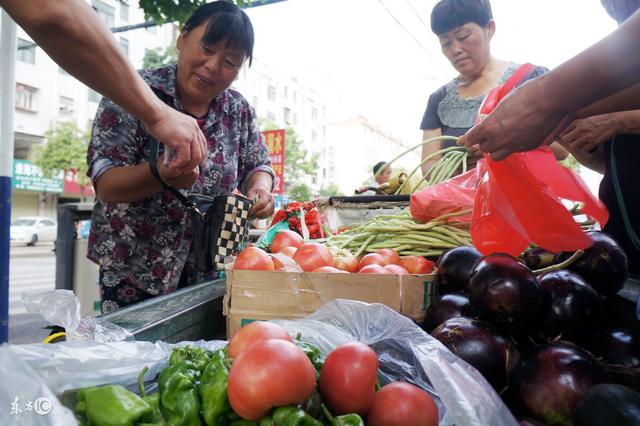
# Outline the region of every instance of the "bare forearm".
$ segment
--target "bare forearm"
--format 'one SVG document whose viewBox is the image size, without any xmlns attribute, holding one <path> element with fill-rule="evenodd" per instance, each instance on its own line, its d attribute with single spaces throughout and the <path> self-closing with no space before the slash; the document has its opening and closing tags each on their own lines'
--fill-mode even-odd
<svg viewBox="0 0 640 426">
<path fill-rule="evenodd" d="M 614 93 L 638 83 L 640 79 L 640 57 L 637 53 L 640 49 L 640 12 L 637 12 L 613 33 L 583 52 L 544 75 L 533 81 L 538 87 L 540 95 L 539 102 L 545 110 L 569 113 L 577 111 L 589 105 Z"/>
<path fill-rule="evenodd" d="M 640 84 L 636 84 L 609 96 L 594 103 L 581 110 L 576 114 L 576 118 L 583 118 L 591 116 L 615 112 L 640 109 Z"/>
<path fill-rule="evenodd" d="M 72 75 L 95 90 L 106 96 L 145 123 L 156 122 L 163 106 L 148 86 L 137 73 L 116 42 L 113 36 L 94 12 L 83 0 L 3 0 L 0 4 L 12 17 L 48 54 L 57 63 Z"/>
<path fill-rule="evenodd" d="M 116 167 L 108 170 L 95 182 L 97 197 L 104 202 L 113 203 L 129 203 L 141 200 L 160 190 L 162 185 L 155 179 L 151 173 L 149 163 L 145 162 L 138 165 L 123 167 Z"/>
<path fill-rule="evenodd" d="M 273 186 L 273 179 L 271 175 L 266 172 L 259 171 L 254 173 L 250 177 L 248 181 L 246 187 L 248 193 L 252 190 L 262 189 L 270 193 Z"/>
</svg>

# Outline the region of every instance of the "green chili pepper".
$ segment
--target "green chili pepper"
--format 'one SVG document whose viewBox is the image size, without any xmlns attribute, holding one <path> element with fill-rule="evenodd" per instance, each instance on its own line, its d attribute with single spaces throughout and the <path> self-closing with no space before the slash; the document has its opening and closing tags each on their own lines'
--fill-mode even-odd
<svg viewBox="0 0 640 426">
<path fill-rule="evenodd" d="M 275 424 L 271 415 L 267 415 L 260 420 L 259 426 L 275 426 Z"/>
<path fill-rule="evenodd" d="M 220 350 L 211 356 L 211 360 L 204 370 L 200 380 L 200 392 L 202 399 L 202 412 L 205 422 L 209 426 L 218 426 L 227 422 L 226 415 L 231 409 L 227 393 L 227 383 L 229 372 L 229 368 L 225 361 L 224 351 Z"/>
<path fill-rule="evenodd" d="M 151 406 L 152 410 L 151 414 L 143 416 L 139 421 L 150 424 L 159 424 L 164 422 L 164 418 L 160 409 L 160 392 L 155 392 L 147 396 L 146 390 L 144 386 L 144 376 L 148 370 L 148 368 L 146 365 L 142 370 L 138 377 L 138 385 L 139 391 L 141 398 Z"/>
<path fill-rule="evenodd" d="M 152 409 L 147 402 L 141 398 L 120 385 L 108 385 L 109 386 L 83 388 L 79 390 L 77 394 L 78 400 L 76 407 L 76 413 L 80 415 L 84 422 L 96 426 L 132 426 L 134 422 L 138 420 L 142 417 L 151 413 Z"/>
<path fill-rule="evenodd" d="M 326 418 L 331 426 L 364 426 L 364 422 L 362 418 L 357 414 L 347 414 L 339 416 L 333 416 L 324 404 L 322 404 L 322 410 Z"/>
<path fill-rule="evenodd" d="M 310 416 L 303 410 L 295 406 L 286 406 L 282 407 L 278 407 L 273 411 L 272 422 L 275 426 L 322 426 L 322 423 Z"/>
<path fill-rule="evenodd" d="M 201 374 L 194 362 L 188 361 L 181 361 L 164 369 L 160 374 L 158 384 L 159 384 L 161 399 L 161 409 L 168 426 L 197 426 L 201 425 L 200 416 L 200 409 L 201 405 L 199 393 L 195 383 Z"/>
</svg>

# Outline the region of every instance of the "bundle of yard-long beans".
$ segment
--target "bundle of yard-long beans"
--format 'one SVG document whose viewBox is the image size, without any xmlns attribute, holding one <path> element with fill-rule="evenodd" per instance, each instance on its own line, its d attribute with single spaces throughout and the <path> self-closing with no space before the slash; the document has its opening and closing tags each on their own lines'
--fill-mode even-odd
<svg viewBox="0 0 640 426">
<path fill-rule="evenodd" d="M 403 184 L 395 190 L 395 194 L 407 193 L 411 193 L 428 186 L 434 185 L 442 182 L 458 174 L 459 169 L 463 173 L 467 171 L 467 160 L 469 153 L 467 149 L 463 146 L 453 146 L 436 151 L 425 157 L 411 172 L 405 179 Z M 424 141 L 408 149 L 391 160 L 388 164 L 391 165 L 399 159 L 418 148 L 428 144 L 445 141 L 452 141 L 456 142 L 459 138 L 450 136 L 439 136 Z M 414 175 L 421 170 L 422 165 L 439 156 L 440 157 L 433 165 L 422 179 L 416 183 L 415 180 L 410 180 Z M 403 191 L 408 184 L 412 186 L 409 191 Z M 382 169 L 377 172 L 382 172 Z"/>
<path fill-rule="evenodd" d="M 465 245 L 472 245 L 468 223 L 456 222 L 448 222 L 447 218 L 468 214 L 469 210 L 446 214 L 425 223 L 415 222 L 408 211 L 395 215 L 379 215 L 340 234 L 328 238 L 325 243 L 331 247 L 348 250 L 356 256 L 383 248 L 391 248 L 403 256 L 410 255 L 422 256 L 435 258 L 447 249 Z"/>
</svg>

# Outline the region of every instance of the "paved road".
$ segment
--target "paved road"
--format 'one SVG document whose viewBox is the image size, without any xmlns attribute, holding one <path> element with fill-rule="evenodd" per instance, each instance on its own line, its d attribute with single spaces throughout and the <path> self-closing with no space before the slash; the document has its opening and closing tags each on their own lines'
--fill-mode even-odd
<svg viewBox="0 0 640 426">
<path fill-rule="evenodd" d="M 9 343 L 30 343 L 39 342 L 49 334 L 49 330 L 43 329 L 44 326 L 49 325 L 40 314 L 28 314 L 21 301 L 21 294 L 51 290 L 55 289 L 55 254 L 52 250 L 54 245 L 50 243 L 39 243 L 34 247 L 27 247 L 23 245 L 12 245 L 10 261 L 9 314 Z"/>
</svg>

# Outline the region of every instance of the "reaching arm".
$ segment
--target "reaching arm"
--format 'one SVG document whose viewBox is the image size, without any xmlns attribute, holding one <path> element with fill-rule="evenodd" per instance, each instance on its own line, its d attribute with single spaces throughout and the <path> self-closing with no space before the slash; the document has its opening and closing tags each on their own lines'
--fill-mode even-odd
<svg viewBox="0 0 640 426">
<path fill-rule="evenodd" d="M 632 85 L 640 82 L 640 57 L 637 53 L 640 49 L 640 11 L 636 13 L 610 35 L 594 45 L 548 73 L 523 85 L 499 104 L 492 114 L 461 138 L 461 142 L 469 146 L 479 144 L 481 149 L 496 159 L 502 159 L 514 152 L 525 151 L 536 147 L 545 142 L 552 141 L 572 120 L 564 119 L 584 107 Z"/>
<path fill-rule="evenodd" d="M 170 165 L 185 172 L 194 169 L 204 158 L 206 151 L 205 139 L 195 120 L 170 108 L 157 98 L 153 92 L 135 70 L 115 41 L 113 36 L 90 7 L 82 0 L 0 0 L 0 5 L 47 53 L 52 59 L 72 75 L 90 87 L 104 95 L 142 121 L 150 133 L 163 143 L 177 150 L 177 160 Z"/>
</svg>

